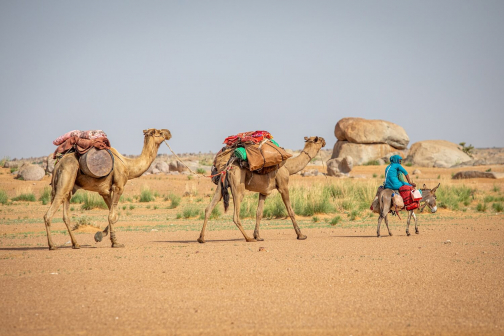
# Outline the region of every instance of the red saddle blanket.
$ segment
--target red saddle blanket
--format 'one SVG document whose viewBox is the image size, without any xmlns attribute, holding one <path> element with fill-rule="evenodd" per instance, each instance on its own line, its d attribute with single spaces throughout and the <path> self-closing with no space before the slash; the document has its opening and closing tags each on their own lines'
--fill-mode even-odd
<svg viewBox="0 0 504 336">
<path fill-rule="evenodd" d="M 405 185 L 400 188 L 399 187 L 399 192 L 404 201 L 405 209 L 409 211 L 415 209 L 419 207 L 419 201 L 415 201 L 412 197 L 412 191 L 414 190 L 413 186 Z"/>
</svg>

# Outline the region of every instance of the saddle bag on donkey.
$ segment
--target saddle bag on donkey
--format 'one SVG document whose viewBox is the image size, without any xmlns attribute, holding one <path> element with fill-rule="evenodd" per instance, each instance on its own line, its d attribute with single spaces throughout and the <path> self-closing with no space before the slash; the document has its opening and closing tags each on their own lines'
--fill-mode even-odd
<svg viewBox="0 0 504 336">
<path fill-rule="evenodd" d="M 416 194 L 414 199 L 412 193 L 416 191 L 412 186 L 404 185 L 399 189 L 399 193 L 400 193 L 402 198 L 403 198 L 405 209 L 408 211 L 410 211 L 418 208 L 421 196 L 419 200 Z"/>
</svg>

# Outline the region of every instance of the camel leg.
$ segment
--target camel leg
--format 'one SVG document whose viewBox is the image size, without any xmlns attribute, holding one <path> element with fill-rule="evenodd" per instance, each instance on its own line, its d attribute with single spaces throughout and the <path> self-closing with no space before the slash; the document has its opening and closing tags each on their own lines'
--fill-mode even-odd
<svg viewBox="0 0 504 336">
<path fill-rule="evenodd" d="M 69 157 L 67 158 L 62 158 L 67 162 L 72 163 L 72 159 L 77 165 L 74 170 L 70 165 L 67 170 L 61 167 L 62 162 L 61 161 L 53 173 L 52 186 L 52 195 L 51 204 L 48 210 L 44 216 L 44 220 L 47 234 L 48 244 L 50 250 L 56 250 L 57 246 L 53 243 L 50 229 L 51 225 L 51 220 L 61 204 L 66 201 L 68 204 L 72 193 L 78 169 L 78 163 L 76 159 Z M 67 225 L 67 227 L 72 238 L 72 234 Z M 64 210 L 64 218 L 65 216 L 65 208 Z M 66 212 L 68 215 L 68 208 Z"/>
<path fill-rule="evenodd" d="M 70 204 L 70 200 L 72 196 L 72 193 L 69 193 L 67 197 L 63 199 L 63 219 L 69 233 L 71 240 L 73 249 L 80 249 L 80 245 L 78 244 L 76 239 L 71 229 L 71 222 L 69 214 L 70 210 L 69 211 Z"/>
<path fill-rule="evenodd" d="M 410 224 L 410 222 L 412 215 L 412 211 L 408 211 L 407 225 L 406 232 L 407 236 L 410 236 L 409 228 Z"/>
<path fill-rule="evenodd" d="M 301 231 L 299 227 L 295 218 L 295 214 L 291 206 L 289 193 L 288 186 L 284 187 L 278 189 L 281 195 L 283 201 L 285 205 L 290 218 L 293 224 L 294 229 L 297 235 L 297 239 L 299 240 L 303 240 L 307 238 L 307 236 L 301 233 Z"/>
<path fill-rule="evenodd" d="M 117 240 L 113 226 L 118 220 L 118 214 L 117 212 L 118 202 L 123 190 L 121 187 L 114 185 L 112 188 L 112 196 L 105 195 L 101 195 L 106 199 L 106 197 L 111 197 L 111 205 L 108 218 L 109 224 L 110 235 L 111 245 L 112 248 L 123 248 L 125 244 L 118 244 Z"/>
<path fill-rule="evenodd" d="M 221 188 L 221 184 L 219 183 L 217 187 L 211 202 L 205 210 L 205 216 L 203 226 L 200 235 L 200 237 L 196 240 L 200 243 L 205 243 L 205 232 L 209 217 L 214 208 L 222 198 Z"/>
<path fill-rule="evenodd" d="M 259 231 L 259 227 L 263 214 L 264 203 L 267 196 L 262 194 L 259 194 L 259 198 L 258 207 L 256 213 L 256 224 L 254 232 L 254 238 L 258 241 L 263 241 L 264 239 L 260 237 Z"/>
<path fill-rule="evenodd" d="M 95 242 L 101 242 L 104 236 L 105 238 L 108 234 L 109 229 L 109 225 L 107 225 L 105 229 L 103 231 L 99 231 L 95 233 L 94 238 Z M 112 206 L 112 202 L 111 197 L 107 197 L 106 195 L 101 195 L 103 198 L 110 212 L 110 210 Z"/>
<path fill-rule="evenodd" d="M 420 233 L 418 227 L 417 222 L 417 218 L 415 214 L 414 215 L 414 211 L 412 211 L 412 217 L 414 218 L 415 224 L 415 233 L 418 234 Z"/>
<path fill-rule="evenodd" d="M 255 239 L 248 236 L 242 226 L 240 219 L 240 207 L 241 201 L 244 196 L 245 187 L 243 183 L 239 183 L 239 176 L 233 174 L 229 175 L 230 183 L 230 187 L 232 194 L 233 198 L 234 208 L 233 220 L 235 224 L 238 228 L 244 237 L 247 242 L 255 242 Z"/>
</svg>

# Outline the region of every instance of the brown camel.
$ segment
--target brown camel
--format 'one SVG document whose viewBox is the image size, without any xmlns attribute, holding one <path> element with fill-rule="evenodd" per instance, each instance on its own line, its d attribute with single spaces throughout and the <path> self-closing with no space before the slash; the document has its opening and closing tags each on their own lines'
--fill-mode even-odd
<svg viewBox="0 0 504 336">
<path fill-rule="evenodd" d="M 388 225 L 388 220 L 387 216 L 390 211 L 393 210 L 392 201 L 392 196 L 393 190 L 389 189 L 385 189 L 380 192 L 379 199 L 380 212 L 378 220 L 377 233 L 377 237 L 380 237 L 380 228 L 382 220 L 384 219 L 390 237 L 392 235 Z M 436 187 L 432 189 L 428 189 L 424 183 L 422 190 L 422 198 L 420 202 L 425 204 L 423 204 L 420 209 L 422 213 L 426 205 L 429 207 L 432 213 L 435 213 L 437 210 L 436 202 L 436 197 L 435 193 L 440 185 L 440 182 Z M 413 210 L 408 211 L 407 225 L 406 232 L 407 236 L 410 236 L 409 228 L 410 224 L 411 218 L 413 218 L 415 222 L 415 233 L 418 234 L 420 233 L 418 228 L 416 215 L 415 215 Z"/>
<path fill-rule="evenodd" d="M 79 168 L 79 163 L 74 153 L 63 156 L 54 168 L 52 180 L 52 195 L 51 204 L 44 218 L 47 234 L 49 249 L 56 251 L 57 247 L 52 241 L 50 229 L 52 218 L 62 203 L 63 205 L 63 218 L 70 236 L 73 249 L 80 248 L 70 228 L 69 206 L 72 195 L 79 189 L 98 192 L 103 198 L 109 209 L 108 226 L 103 232 L 98 232 L 95 236 L 95 241 L 100 241 L 103 234 L 107 235 L 110 229 L 110 239 L 114 248 L 125 246 L 118 243 L 112 225 L 118 221 L 117 205 L 120 197 L 128 180 L 141 176 L 149 167 L 156 157 L 159 147 L 162 142 L 171 138 L 171 132 L 166 129 L 149 129 L 144 131 L 144 144 L 141 155 L 134 159 L 124 157 L 114 148 L 110 149 L 114 156 L 114 169 L 107 177 L 97 178 L 83 175 Z"/>
<path fill-rule="evenodd" d="M 294 212 L 290 203 L 288 183 L 289 183 L 289 176 L 298 172 L 304 168 L 317 154 L 321 148 L 325 146 L 325 140 L 321 137 L 305 137 L 306 144 L 300 155 L 286 160 L 285 164 L 277 170 L 264 175 L 253 173 L 246 169 L 242 168 L 236 163 L 233 164 L 233 169 L 229 170 L 228 177 L 234 204 L 234 213 L 233 220 L 236 225 L 243 235 L 247 242 L 263 241 L 259 234 L 259 226 L 262 218 L 264 202 L 267 196 L 271 194 L 273 190 L 277 189 L 280 193 L 297 235 L 297 239 L 302 240 L 307 238 L 301 231 L 296 221 Z M 240 204 L 244 196 L 245 190 L 247 190 L 259 193 L 259 202 L 256 214 L 256 224 L 254 232 L 254 238 L 250 238 L 244 230 L 241 224 L 239 216 L 240 212 Z M 205 243 L 205 231 L 209 217 L 213 209 L 222 198 L 222 185 L 219 183 L 211 202 L 205 210 L 205 217 L 201 233 L 198 242 Z"/>
</svg>

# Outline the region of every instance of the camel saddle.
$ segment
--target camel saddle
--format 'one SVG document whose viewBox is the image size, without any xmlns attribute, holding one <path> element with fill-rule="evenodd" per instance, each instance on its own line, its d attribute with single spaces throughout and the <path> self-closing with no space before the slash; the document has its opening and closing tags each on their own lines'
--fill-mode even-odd
<svg viewBox="0 0 504 336">
<path fill-rule="evenodd" d="M 284 149 L 275 145 L 270 141 L 266 141 L 259 144 L 247 144 L 244 146 L 247 154 L 247 159 L 249 166 L 249 171 L 254 171 L 261 170 L 266 168 L 278 166 L 278 165 L 292 156 L 292 154 L 287 153 Z M 270 171 L 280 168 L 278 167 L 271 169 Z"/>
</svg>

